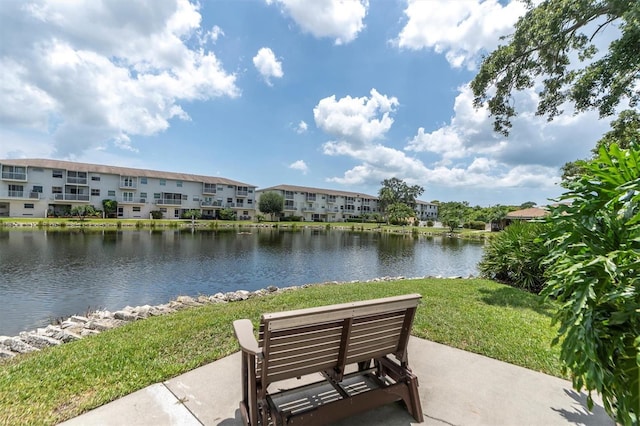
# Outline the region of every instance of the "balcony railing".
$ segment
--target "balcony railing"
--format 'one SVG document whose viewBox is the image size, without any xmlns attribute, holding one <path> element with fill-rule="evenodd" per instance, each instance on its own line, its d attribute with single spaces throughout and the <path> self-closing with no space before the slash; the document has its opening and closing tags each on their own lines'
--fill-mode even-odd
<svg viewBox="0 0 640 426">
<path fill-rule="evenodd" d="M 26 181 L 27 177 L 26 173 L 14 172 L 2 172 L 2 179 L 11 180 Z"/>
<path fill-rule="evenodd" d="M 67 184 L 72 184 L 87 185 L 88 180 L 86 179 L 88 178 L 76 177 L 67 177 L 67 181 L 66 179 Z"/>
<path fill-rule="evenodd" d="M 90 199 L 90 195 L 88 194 L 77 194 L 67 193 L 63 194 L 59 193 L 57 194 L 53 194 L 52 199 L 58 201 L 89 201 Z"/>
<path fill-rule="evenodd" d="M 210 201 L 204 200 L 200 202 L 201 207 L 222 207 L 223 204 L 222 201 L 214 200 L 216 201 Z"/>
<path fill-rule="evenodd" d="M 123 198 L 118 200 L 118 203 L 125 204 L 145 204 L 146 202 L 146 198 Z"/>
<path fill-rule="evenodd" d="M 41 194 L 38 192 L 16 191 L 6 191 L 8 192 L 4 192 L 4 194 L 0 193 L 0 198 L 20 198 L 37 200 L 40 199 Z"/>
<path fill-rule="evenodd" d="M 129 189 L 135 189 L 137 188 L 137 184 L 136 182 L 126 181 L 120 181 L 120 188 Z"/>
<path fill-rule="evenodd" d="M 248 190 L 236 190 L 236 196 L 240 196 L 244 197 L 248 196 Z"/>
<path fill-rule="evenodd" d="M 155 204 L 160 205 L 182 205 L 182 200 L 180 199 L 175 199 L 171 198 L 169 199 L 159 199 L 155 200 Z"/>
</svg>

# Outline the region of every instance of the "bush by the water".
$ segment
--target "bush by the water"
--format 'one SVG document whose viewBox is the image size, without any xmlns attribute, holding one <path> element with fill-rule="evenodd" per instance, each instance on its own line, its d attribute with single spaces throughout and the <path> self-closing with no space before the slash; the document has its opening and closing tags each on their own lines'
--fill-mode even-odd
<svg viewBox="0 0 640 426">
<path fill-rule="evenodd" d="M 512 286 L 538 294 L 545 284 L 544 275 L 545 268 L 542 262 L 548 253 L 548 249 L 539 238 L 548 228 L 548 224 L 538 223 L 515 222 L 494 238 L 485 249 L 479 268 L 482 276 L 496 280 Z"/>
</svg>

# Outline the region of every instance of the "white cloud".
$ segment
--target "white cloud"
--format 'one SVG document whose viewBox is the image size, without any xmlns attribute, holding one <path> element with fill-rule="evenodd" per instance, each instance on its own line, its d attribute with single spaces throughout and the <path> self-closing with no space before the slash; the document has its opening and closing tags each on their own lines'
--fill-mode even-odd
<svg viewBox="0 0 640 426">
<path fill-rule="evenodd" d="M 398 100 L 394 97 L 389 97 L 379 94 L 376 89 L 372 89 L 369 97 L 354 98 L 347 96 L 336 101 L 335 95 L 320 100 L 313 111 L 316 125 L 322 130 L 331 135 L 351 144 L 359 145 L 381 139 L 391 127 L 393 120 L 390 115 L 398 105 Z"/>
<path fill-rule="evenodd" d="M 430 1 L 408 0 L 407 7 L 404 12 L 408 21 L 394 42 L 400 47 L 416 50 L 423 49 L 432 49 L 437 53 L 444 53 L 451 66 L 474 68 L 481 53 L 494 50 L 498 46 L 501 36 L 507 35 L 513 32 L 513 26 L 517 20 L 526 10 L 524 2 L 512 1 L 503 6 L 496 0 L 434 0 Z"/>
<path fill-rule="evenodd" d="M 258 52 L 253 58 L 253 64 L 262 76 L 267 84 L 271 86 L 272 84 L 269 78 L 282 78 L 284 74 L 282 70 L 282 64 L 276 59 L 275 55 L 271 49 L 263 47 Z"/>
<path fill-rule="evenodd" d="M 322 152 L 326 155 L 352 158 L 359 163 L 339 176 L 330 177 L 328 181 L 347 185 L 376 185 L 384 178 L 398 177 L 412 184 L 457 188 L 464 190 L 476 189 L 517 191 L 521 187 L 534 192 L 556 190 L 560 166 L 565 162 L 585 156 L 606 128 L 606 124 L 596 119 L 595 114 L 568 115 L 557 121 L 549 122 L 528 112 L 515 118 L 512 135 L 509 139 L 499 136 L 492 131 L 491 119 L 485 109 L 473 109 L 471 89 L 465 85 L 459 89 L 451 121 L 430 132 L 421 127 L 415 136 L 409 140 L 404 152 L 381 143 L 393 123 L 389 115 L 399 103 L 396 98 L 381 95 L 373 89 L 370 97 L 354 98 L 347 96 L 337 101 L 334 96 L 320 100 L 314 111 L 317 126 L 334 139 L 322 144 Z M 536 93 L 524 93 L 516 97 L 520 104 L 531 105 L 530 98 Z"/>
<path fill-rule="evenodd" d="M 267 4 L 278 3 L 281 7 L 283 12 L 290 16 L 303 31 L 310 33 L 315 37 L 320 38 L 326 37 L 334 39 L 337 45 L 349 43 L 355 39 L 365 26 L 363 22 L 369 6 L 368 0 L 315 0 L 311 1 L 305 0 L 266 0 Z"/>
<path fill-rule="evenodd" d="M 308 167 L 306 163 L 302 160 L 299 160 L 294 162 L 288 166 L 291 169 L 298 170 L 302 172 L 302 173 L 306 175 L 308 171 Z"/>
<path fill-rule="evenodd" d="M 302 134 L 306 132 L 308 130 L 308 126 L 306 122 L 302 120 L 301 120 L 296 127 L 296 131 L 298 134 Z"/>
<path fill-rule="evenodd" d="M 509 166 L 522 165 L 541 166 L 555 169 L 555 173 L 565 162 L 586 156 L 595 143 L 606 130 L 608 123 L 598 119 L 595 111 L 572 116 L 570 111 L 558 119 L 549 122 L 543 117 L 537 116 L 531 112 L 537 103 L 535 90 L 528 90 L 514 94 L 513 99 L 521 113 L 512 120 L 513 126 L 510 137 L 506 138 L 492 131 L 492 119 L 485 108 L 475 110 L 472 104 L 473 96 L 470 87 L 466 85 L 460 88 L 454 104 L 454 115 L 450 122 L 431 132 L 425 132 L 424 128 L 419 128 L 417 133 L 409 142 L 405 149 L 414 153 L 427 152 L 441 155 L 441 165 L 450 165 L 453 160 L 468 159 L 477 155 L 488 156 L 493 160 Z"/>
<path fill-rule="evenodd" d="M 184 0 L 166 0 L 149 3 L 87 0 L 70 2 L 40 1 L 6 3 L 0 21 L 4 33 L 13 43 L 0 43 L 0 55 L 3 74 L 0 91 L 3 102 L 0 108 L 0 123 L 18 129 L 28 127 L 52 134 L 55 140 L 55 154 L 65 157 L 77 157 L 85 150 L 100 147 L 107 143 L 132 151 L 130 136 L 151 135 L 168 129 L 171 119 L 189 120 L 180 103 L 222 97 L 237 97 L 240 93 L 235 83 L 236 76 L 225 71 L 213 52 L 202 47 L 190 48 L 188 41 L 192 38 L 196 43 L 201 35 L 199 6 Z"/>
</svg>

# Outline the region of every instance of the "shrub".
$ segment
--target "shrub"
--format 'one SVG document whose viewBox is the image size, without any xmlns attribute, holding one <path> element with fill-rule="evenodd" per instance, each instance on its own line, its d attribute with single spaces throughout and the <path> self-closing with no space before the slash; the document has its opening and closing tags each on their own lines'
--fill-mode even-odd
<svg viewBox="0 0 640 426">
<path fill-rule="evenodd" d="M 591 391 L 601 393 L 605 410 L 621 425 L 638 425 L 640 410 L 640 146 L 632 143 L 629 149 L 621 150 L 613 143 L 608 150 L 601 146 L 597 159 L 584 164 L 583 175 L 567 183 L 568 191 L 558 200 L 572 203 L 556 207 L 550 220 L 553 226 L 545 237 L 549 239 L 550 253 L 547 263 L 548 285 L 543 294 L 558 301 L 560 306 L 553 320 L 561 325 L 554 343 L 561 342 L 560 358 L 572 374 L 573 386 L 577 389 L 585 388 L 589 391 L 588 404 L 592 406 Z"/>
<path fill-rule="evenodd" d="M 432 220 L 428 220 L 426 223 L 427 228 L 428 227 L 432 227 L 434 226 L 434 222 Z"/>
<path fill-rule="evenodd" d="M 468 229 L 477 230 L 485 230 L 486 224 L 485 222 L 481 221 L 472 221 L 464 223 L 463 227 Z"/>
<path fill-rule="evenodd" d="M 482 276 L 499 281 L 517 288 L 523 289 L 537 294 L 541 291 L 545 282 L 543 261 L 549 250 L 538 237 L 547 229 L 549 225 L 541 223 L 515 222 L 493 238 L 485 249 L 483 256 L 479 264 L 479 269 Z"/>
<path fill-rule="evenodd" d="M 155 219 L 162 219 L 163 217 L 163 213 L 159 210 L 154 210 L 150 212 L 152 218 Z"/>
<path fill-rule="evenodd" d="M 181 218 L 184 219 L 192 219 L 192 218 L 196 219 L 200 219 L 202 216 L 202 214 L 200 210 L 192 209 L 194 210 L 188 210 L 182 213 Z"/>
</svg>

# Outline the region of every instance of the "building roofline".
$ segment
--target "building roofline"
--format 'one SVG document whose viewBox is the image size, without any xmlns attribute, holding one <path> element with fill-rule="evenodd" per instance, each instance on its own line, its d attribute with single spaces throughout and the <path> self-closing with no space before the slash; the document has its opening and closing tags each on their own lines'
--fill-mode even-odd
<svg viewBox="0 0 640 426">
<path fill-rule="evenodd" d="M 169 172 L 144 169 L 84 163 L 61 160 L 43 159 L 1 159 L 0 164 L 5 165 L 46 168 L 109 174 L 124 175 L 153 178 L 179 180 L 183 181 L 207 183 L 224 184 L 256 188 L 258 186 L 220 177 L 199 175 L 185 173 Z"/>
</svg>

